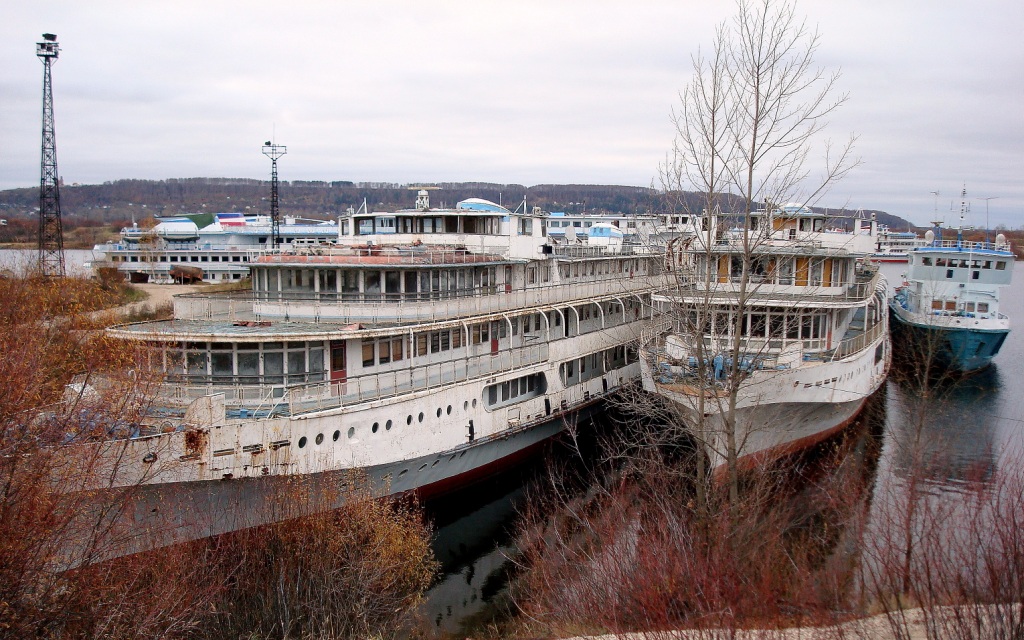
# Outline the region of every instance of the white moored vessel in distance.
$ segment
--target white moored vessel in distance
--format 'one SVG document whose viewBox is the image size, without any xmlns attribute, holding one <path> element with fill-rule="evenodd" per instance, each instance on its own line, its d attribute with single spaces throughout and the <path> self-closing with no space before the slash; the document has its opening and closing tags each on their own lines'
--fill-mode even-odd
<svg viewBox="0 0 1024 640">
<path fill-rule="evenodd" d="M 245 215 L 235 212 L 215 214 L 213 222 L 201 229 L 187 216 L 160 219 L 153 228 L 143 229 L 136 225 L 122 229 L 118 241 L 94 245 L 91 267 L 95 271 L 105 268 L 116 270 L 132 282 L 170 283 L 180 281 L 182 272 L 209 283 L 220 283 L 239 280 L 248 276 L 250 263 L 271 248 L 271 217 L 266 215 Z M 337 221 L 308 220 L 287 216 L 279 226 L 282 243 L 296 246 L 333 243 L 340 233 Z"/>
<path fill-rule="evenodd" d="M 643 248 L 619 242 L 559 244 L 549 240 L 541 211 L 512 211 L 486 200 L 469 199 L 450 209 L 431 209 L 426 191 L 419 192 L 415 209 L 349 214 L 336 245 L 289 248 L 259 256 L 251 263 L 253 291 L 177 296 L 174 319 L 111 328 L 110 335 L 144 344 L 164 378 L 149 418 L 117 446 L 122 460 L 114 484 L 140 486 L 162 500 L 200 502 L 213 510 L 233 499 L 251 506 L 281 478 L 315 476 L 339 487 L 352 471 L 363 475 L 377 493 L 432 492 L 455 487 L 510 463 L 561 431 L 565 419 L 593 409 L 605 396 L 640 378 L 634 343 L 649 317 L 661 259 Z M 178 537 L 213 534 L 230 526 L 222 521 Z"/>
<path fill-rule="evenodd" d="M 673 403 L 706 451 L 712 470 L 722 467 L 729 459 L 729 425 L 735 425 L 734 459 L 749 462 L 799 449 L 824 439 L 852 421 L 889 372 L 890 358 L 884 279 L 876 268 L 862 260 L 874 248 L 876 223 L 855 218 L 844 221 L 846 226 L 833 226 L 839 221 L 796 204 L 746 215 L 712 214 L 704 231 L 671 247 L 666 259 L 674 277 L 675 287 L 654 297 L 663 313 L 645 333 L 641 350 L 644 386 Z M 738 221 L 741 229 L 727 229 Z"/>
<path fill-rule="evenodd" d="M 891 230 L 885 225 L 879 225 L 876 247 L 870 258 L 879 262 L 907 262 L 911 251 L 925 244 L 925 240 L 913 231 L 899 231 Z"/>
</svg>

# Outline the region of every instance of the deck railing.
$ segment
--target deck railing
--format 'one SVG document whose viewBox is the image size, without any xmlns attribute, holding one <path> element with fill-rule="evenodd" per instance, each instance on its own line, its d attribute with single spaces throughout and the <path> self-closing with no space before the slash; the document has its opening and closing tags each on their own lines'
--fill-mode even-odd
<svg viewBox="0 0 1024 640">
<path fill-rule="evenodd" d="M 875 272 L 869 279 L 860 280 L 838 287 L 829 287 L 821 285 L 800 285 L 750 282 L 747 286 L 746 299 L 752 303 L 764 301 L 789 301 L 803 303 L 840 302 L 861 302 L 873 295 L 881 276 Z M 666 294 L 680 298 L 681 302 L 719 304 L 735 301 L 740 292 L 740 283 L 731 279 L 729 282 L 713 283 L 708 288 L 694 278 L 688 279 L 677 278 L 678 289 Z M 792 287 L 794 291 L 787 291 Z"/>
<path fill-rule="evenodd" d="M 200 397 L 216 393 L 225 393 L 225 402 L 231 409 L 233 417 L 246 417 L 256 415 L 296 415 L 433 389 L 474 378 L 516 370 L 546 361 L 549 355 L 549 345 L 545 343 L 450 361 L 406 368 L 337 380 L 294 385 L 242 385 L 186 384 L 164 385 L 158 392 L 159 400 L 167 404 L 182 407 Z"/>
<path fill-rule="evenodd" d="M 187 294 L 175 297 L 175 317 L 180 320 L 300 320 L 304 322 L 391 323 L 436 321 L 549 306 L 565 307 L 589 301 L 624 299 L 646 294 L 665 286 L 666 280 L 620 274 L 614 278 L 592 282 L 542 286 L 515 290 L 493 287 L 488 291 L 476 290 L 475 295 L 445 298 L 439 294 L 352 294 L 353 298 L 332 299 L 290 294 L 275 300 L 272 294 L 246 292 L 233 296 L 198 294 Z"/>
</svg>

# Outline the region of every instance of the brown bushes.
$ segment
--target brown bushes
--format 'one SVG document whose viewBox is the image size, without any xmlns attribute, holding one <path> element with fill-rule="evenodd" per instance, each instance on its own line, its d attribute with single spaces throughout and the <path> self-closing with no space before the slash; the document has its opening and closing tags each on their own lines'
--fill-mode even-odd
<svg viewBox="0 0 1024 640">
<path fill-rule="evenodd" d="M 622 462 L 606 481 L 581 492 L 558 491 L 552 503 L 530 511 L 518 540 L 520 571 L 513 588 L 514 600 L 522 612 L 523 635 L 567 636 L 582 633 L 638 633 L 637 637 L 677 637 L 665 631 L 687 629 L 687 638 L 734 637 L 744 628 L 780 631 L 793 626 L 819 626 L 811 637 L 826 638 L 968 638 L 1024 638 L 1024 457 L 1006 454 L 988 470 L 952 487 L 935 476 L 946 448 L 935 449 L 934 437 L 912 425 L 906 443 L 887 442 L 893 467 L 878 475 L 882 425 L 876 422 L 874 432 L 837 444 L 816 468 L 797 458 L 752 473 L 743 485 L 740 502 L 732 508 L 713 484 L 704 508 L 678 469 L 685 461 L 670 462 L 650 449 L 617 449 L 608 459 Z M 860 619 L 877 614 L 882 616 L 866 625 Z M 873 406 L 886 409 L 883 396 Z M 903 443 L 911 450 L 894 452 Z M 777 637 L 767 631 L 756 637 Z"/>
<path fill-rule="evenodd" d="M 429 532 L 415 508 L 378 501 L 355 489 L 343 509 L 110 560 L 135 539 L 145 535 L 134 498 L 140 487 L 106 489 L 117 468 L 117 441 L 135 433 L 155 380 L 132 345 L 108 339 L 82 315 L 106 303 L 104 289 L 87 281 L 0 278 L 0 385 L 5 395 L 0 407 L 0 638 L 88 638 L 295 638 L 391 635 L 405 623 L 434 572 L 428 544 Z M 325 491 L 296 480 L 275 497 L 280 515 L 314 512 Z M 171 526 L 146 513 L 147 526 Z M 103 452 L 96 442 L 111 442 Z"/>
<path fill-rule="evenodd" d="M 832 622 L 843 615 L 842 594 L 854 575 L 849 558 L 836 559 L 832 553 L 863 496 L 856 474 L 847 473 L 838 453 L 832 461 L 839 467 L 832 479 L 794 495 L 778 470 L 765 469 L 746 478 L 740 505 L 729 506 L 727 496 L 715 491 L 703 509 L 697 507 L 694 488 L 681 481 L 676 466 L 648 452 L 641 474 L 623 474 L 614 485 L 592 490 L 585 499 L 560 497 L 551 517 L 533 513 L 519 543 L 524 568 L 513 594 L 532 625 L 529 632 L 563 636 L 580 631 L 651 632 L 679 628 L 719 630 L 756 626 L 771 628 L 793 624 Z"/>
</svg>

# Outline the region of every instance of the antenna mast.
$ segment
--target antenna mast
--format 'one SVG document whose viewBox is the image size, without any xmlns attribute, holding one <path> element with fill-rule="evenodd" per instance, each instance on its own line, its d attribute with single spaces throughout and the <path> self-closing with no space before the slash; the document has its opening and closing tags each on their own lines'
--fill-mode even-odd
<svg viewBox="0 0 1024 640">
<path fill-rule="evenodd" d="M 272 163 L 271 194 L 271 248 L 277 249 L 281 242 L 280 233 L 279 210 L 278 181 L 277 160 L 282 156 L 287 154 L 287 147 L 268 141 L 262 146 L 262 153 L 271 159 Z"/>
<path fill-rule="evenodd" d="M 45 33 L 42 42 L 37 42 L 37 55 L 44 64 L 42 126 L 41 167 L 39 212 L 38 267 L 42 275 L 63 277 L 65 272 L 59 187 L 59 175 L 57 169 L 51 72 L 51 66 L 59 56 L 59 47 L 54 34 Z"/>
</svg>

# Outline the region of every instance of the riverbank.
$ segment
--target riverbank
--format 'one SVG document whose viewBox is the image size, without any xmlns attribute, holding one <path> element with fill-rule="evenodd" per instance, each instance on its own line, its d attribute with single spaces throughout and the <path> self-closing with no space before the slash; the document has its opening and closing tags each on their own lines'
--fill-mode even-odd
<svg viewBox="0 0 1024 640">
<path fill-rule="evenodd" d="M 974 633 L 971 637 L 1005 637 L 998 632 L 1008 607 L 1013 609 L 1014 617 L 1020 617 L 1021 603 L 1012 605 L 966 605 L 960 609 L 950 606 L 936 608 L 929 611 L 919 608 L 905 610 L 887 615 L 881 614 L 828 627 L 804 627 L 784 629 L 720 630 L 702 629 L 628 633 L 597 636 L 577 636 L 566 640 L 707 640 L 711 638 L 730 638 L 734 640 L 848 640 L 852 639 L 889 640 L 927 640 L 929 626 L 933 627 L 933 638 L 936 633 L 941 637 L 966 637 L 959 633 L 968 622 L 980 625 L 967 624 Z"/>
</svg>

